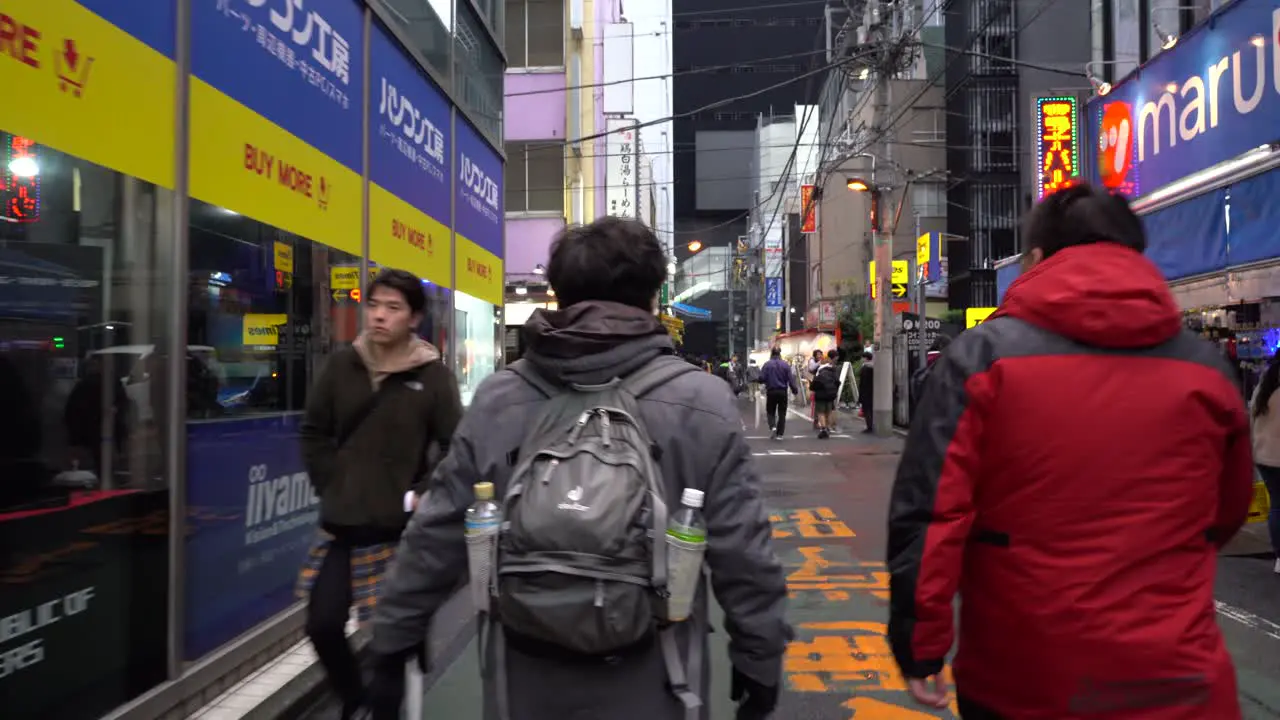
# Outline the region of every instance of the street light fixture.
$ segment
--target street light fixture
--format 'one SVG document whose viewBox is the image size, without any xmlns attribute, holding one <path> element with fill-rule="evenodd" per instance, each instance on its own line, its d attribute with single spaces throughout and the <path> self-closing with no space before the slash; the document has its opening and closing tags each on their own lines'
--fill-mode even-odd
<svg viewBox="0 0 1280 720">
<path fill-rule="evenodd" d="M 850 191 L 859 192 L 869 192 L 872 190 L 872 186 L 864 180 L 859 178 L 848 178 L 846 182 L 847 187 Z"/>
<path fill-rule="evenodd" d="M 687 248 L 690 253 L 696 253 L 703 248 L 703 244 L 697 240 L 693 240 L 687 244 Z"/>
</svg>

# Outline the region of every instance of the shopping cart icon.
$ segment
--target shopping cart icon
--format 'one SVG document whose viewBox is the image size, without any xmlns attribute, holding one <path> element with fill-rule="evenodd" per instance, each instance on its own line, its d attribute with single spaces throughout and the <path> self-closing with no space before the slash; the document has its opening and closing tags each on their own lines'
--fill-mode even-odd
<svg viewBox="0 0 1280 720">
<path fill-rule="evenodd" d="M 64 40 L 63 52 L 56 56 L 57 75 L 59 80 L 59 89 L 64 92 L 70 92 L 75 98 L 81 98 L 88 81 L 91 68 L 95 58 L 86 56 L 78 51 L 76 41 L 69 38 Z"/>
</svg>

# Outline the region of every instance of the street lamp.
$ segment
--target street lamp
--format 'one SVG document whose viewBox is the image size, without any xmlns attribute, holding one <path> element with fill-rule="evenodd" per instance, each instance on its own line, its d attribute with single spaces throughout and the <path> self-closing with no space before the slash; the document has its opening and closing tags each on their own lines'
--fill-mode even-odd
<svg viewBox="0 0 1280 720">
<path fill-rule="evenodd" d="M 859 178 L 849 178 L 846 182 L 847 187 L 850 191 L 859 192 L 868 192 L 872 189 L 869 183 Z"/>
<path fill-rule="evenodd" d="M 703 245 L 699 240 L 693 240 L 687 244 L 687 248 L 690 253 L 696 253 L 702 249 Z"/>
</svg>

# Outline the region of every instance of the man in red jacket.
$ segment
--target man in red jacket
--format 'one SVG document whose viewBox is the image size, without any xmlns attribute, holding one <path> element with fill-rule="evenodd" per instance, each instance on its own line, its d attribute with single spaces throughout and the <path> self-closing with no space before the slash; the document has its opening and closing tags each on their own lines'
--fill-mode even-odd
<svg viewBox="0 0 1280 720">
<path fill-rule="evenodd" d="M 1234 669 L 1216 623 L 1213 590 L 1217 552 L 1243 525 L 1252 494 L 1252 464 L 1246 407 L 1217 351 L 1182 328 L 1179 311 L 1157 267 L 1142 255 L 1147 243 L 1141 222 L 1123 199 L 1085 186 L 1051 195 L 1030 212 L 1023 230 L 1026 269 L 989 320 L 957 337 L 934 369 L 919 414 L 913 422 L 894 485 L 890 510 L 888 563 L 891 573 L 890 645 L 916 700 L 941 709 L 949 701 L 941 673 L 954 641 L 953 600 L 960 593 L 959 646 L 952 665 L 962 718 L 1022 720 L 1234 720 L 1240 718 Z"/>
</svg>

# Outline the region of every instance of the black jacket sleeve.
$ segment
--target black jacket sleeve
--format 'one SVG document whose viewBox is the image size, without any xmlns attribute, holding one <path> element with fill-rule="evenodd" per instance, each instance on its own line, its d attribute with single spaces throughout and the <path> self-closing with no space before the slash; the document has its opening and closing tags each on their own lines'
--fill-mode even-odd
<svg viewBox="0 0 1280 720">
<path fill-rule="evenodd" d="M 317 495 L 322 496 L 326 488 L 330 486 L 337 464 L 336 429 L 334 406 L 334 386 L 337 381 L 336 363 L 341 356 L 335 353 L 328 361 L 308 394 L 304 415 L 300 427 L 300 442 L 304 465 Z"/>
<path fill-rule="evenodd" d="M 463 412 L 456 376 L 441 360 L 429 365 L 425 382 L 434 389 L 428 424 L 426 446 L 428 458 L 446 457 Z M 426 492 L 431 476 L 431 463 L 423 461 L 427 471 L 415 481 L 413 489 L 420 496 Z"/>
<path fill-rule="evenodd" d="M 417 647 L 426 636 L 430 620 L 467 575 L 467 557 L 463 524 L 466 509 L 474 500 L 473 484 L 483 479 L 476 465 L 472 436 L 483 431 L 484 417 L 477 412 L 464 417 L 446 455 L 433 474 L 428 490 L 420 501 L 403 534 L 394 562 L 388 571 L 374 612 L 371 649 L 375 654 L 389 656 L 406 653 Z"/>
<path fill-rule="evenodd" d="M 964 333 L 936 363 L 903 450 L 892 491 L 889 518 L 887 563 L 891 578 L 889 637 L 894 656 L 906 678 L 923 678 L 940 673 L 954 640 L 953 601 L 959 585 L 965 545 L 975 518 L 974 487 L 983 422 L 983 406 L 990 393 L 990 343 L 978 329 Z"/>
</svg>

